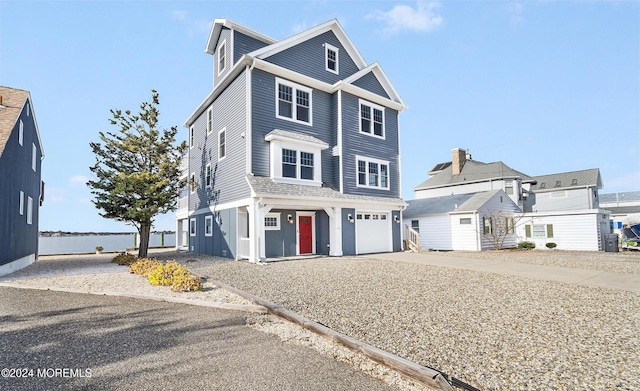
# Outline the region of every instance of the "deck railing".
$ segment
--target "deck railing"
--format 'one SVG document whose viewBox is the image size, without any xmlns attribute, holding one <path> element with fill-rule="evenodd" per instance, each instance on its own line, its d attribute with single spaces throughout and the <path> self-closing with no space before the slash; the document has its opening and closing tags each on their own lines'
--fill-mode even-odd
<svg viewBox="0 0 640 391">
<path fill-rule="evenodd" d="M 421 252 L 420 237 L 419 232 L 407 225 L 405 225 L 405 240 L 408 247 L 404 250 L 408 250 L 416 252 Z"/>
</svg>

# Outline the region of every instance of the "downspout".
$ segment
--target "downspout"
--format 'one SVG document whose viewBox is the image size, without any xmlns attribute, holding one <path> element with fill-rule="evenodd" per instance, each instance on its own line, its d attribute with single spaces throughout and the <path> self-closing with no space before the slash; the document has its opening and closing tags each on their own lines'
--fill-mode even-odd
<svg viewBox="0 0 640 391">
<path fill-rule="evenodd" d="M 244 136 L 246 145 L 245 149 L 246 157 L 246 167 L 245 171 L 247 175 L 252 173 L 252 99 L 252 72 L 256 64 L 255 59 L 251 59 L 251 67 L 248 63 L 245 68 L 247 73 L 245 82 L 246 84 L 245 88 L 246 104 L 246 120 Z"/>
</svg>

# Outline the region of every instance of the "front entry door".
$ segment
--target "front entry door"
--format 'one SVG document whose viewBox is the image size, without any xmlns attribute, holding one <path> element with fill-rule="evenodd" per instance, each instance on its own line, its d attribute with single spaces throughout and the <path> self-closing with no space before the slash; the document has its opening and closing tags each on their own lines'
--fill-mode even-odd
<svg viewBox="0 0 640 391">
<path fill-rule="evenodd" d="M 298 216 L 299 242 L 299 250 L 300 254 L 311 254 L 313 251 L 313 241 L 312 220 L 312 216 Z"/>
</svg>

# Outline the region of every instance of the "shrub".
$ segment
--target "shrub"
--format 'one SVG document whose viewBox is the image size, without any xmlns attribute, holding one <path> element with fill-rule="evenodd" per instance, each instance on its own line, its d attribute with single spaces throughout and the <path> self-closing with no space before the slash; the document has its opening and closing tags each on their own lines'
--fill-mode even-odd
<svg viewBox="0 0 640 391">
<path fill-rule="evenodd" d="M 171 290 L 175 292 L 185 292 L 198 291 L 202 290 L 201 281 L 199 277 L 190 273 L 186 267 L 182 267 L 179 269 L 175 270 L 172 277 Z"/>
<path fill-rule="evenodd" d="M 137 260 L 136 256 L 126 253 L 120 253 L 113 258 L 111 262 L 113 263 L 117 263 L 118 265 L 129 266 Z"/>
<path fill-rule="evenodd" d="M 522 241 L 524 242 L 519 242 L 517 246 L 518 249 L 534 249 L 536 246 L 534 242 L 526 241 Z"/>
<path fill-rule="evenodd" d="M 151 272 L 157 268 L 162 266 L 162 263 L 158 260 L 146 258 L 140 258 L 135 262 L 130 265 L 129 268 L 130 273 L 138 274 L 146 278 L 148 278 Z"/>
<path fill-rule="evenodd" d="M 549 242 L 548 244 L 547 242 L 545 246 L 549 249 L 553 249 L 557 247 L 557 244 L 552 242 Z"/>
<path fill-rule="evenodd" d="M 174 261 L 169 261 L 164 265 L 160 264 L 160 265 L 152 269 L 148 276 L 149 282 L 153 285 L 157 285 L 168 286 L 172 285 L 173 273 L 183 267 Z"/>
</svg>

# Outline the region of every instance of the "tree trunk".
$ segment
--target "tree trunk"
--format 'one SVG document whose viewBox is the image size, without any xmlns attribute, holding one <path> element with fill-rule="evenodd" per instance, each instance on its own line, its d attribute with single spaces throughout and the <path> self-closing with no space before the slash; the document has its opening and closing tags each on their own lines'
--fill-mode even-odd
<svg viewBox="0 0 640 391">
<path fill-rule="evenodd" d="M 142 223 L 139 228 L 140 238 L 139 250 L 138 257 L 141 258 L 146 258 L 148 254 L 149 241 L 151 225 L 150 223 Z"/>
</svg>

